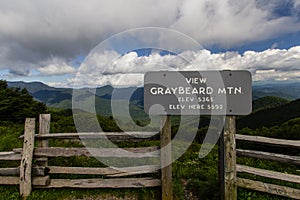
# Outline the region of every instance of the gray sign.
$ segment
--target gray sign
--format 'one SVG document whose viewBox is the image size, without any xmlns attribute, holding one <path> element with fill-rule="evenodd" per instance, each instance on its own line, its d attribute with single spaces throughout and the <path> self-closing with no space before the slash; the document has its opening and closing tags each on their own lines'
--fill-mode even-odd
<svg viewBox="0 0 300 200">
<path fill-rule="evenodd" d="M 144 79 L 144 108 L 147 113 L 155 115 L 238 115 L 246 115 L 252 112 L 252 84 L 251 73 L 247 71 L 163 71 L 154 71 L 152 72 L 146 72 Z"/>
</svg>

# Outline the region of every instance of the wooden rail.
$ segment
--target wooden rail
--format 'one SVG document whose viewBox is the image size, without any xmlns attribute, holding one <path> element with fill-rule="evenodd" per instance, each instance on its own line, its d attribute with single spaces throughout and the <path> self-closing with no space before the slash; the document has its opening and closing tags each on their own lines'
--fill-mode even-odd
<svg viewBox="0 0 300 200">
<path fill-rule="evenodd" d="M 295 175 L 273 171 L 261 169 L 250 167 L 249 166 L 237 165 L 237 172 L 243 173 L 247 173 L 251 174 L 268 178 L 280 180 L 290 182 L 296 183 L 300 184 L 300 176 L 296 175 Z"/>
<path fill-rule="evenodd" d="M 236 134 L 236 140 L 241 141 L 253 142 L 257 144 L 262 144 L 274 146 L 283 147 L 300 148 L 300 141 L 298 140 L 292 140 L 276 139 L 267 137 L 257 136 L 253 136 Z"/>
<path fill-rule="evenodd" d="M 91 140 L 95 140 L 108 139 L 114 142 L 125 142 L 123 141 L 137 142 L 147 140 L 152 140 L 154 136 L 158 136 L 159 132 L 83 132 L 81 133 L 60 133 L 40 134 L 36 134 L 35 137 L 37 140 L 58 139 L 67 139 L 74 140 L 78 139 Z M 20 139 L 23 139 L 24 135 L 20 135 Z"/>
<path fill-rule="evenodd" d="M 1 176 L 0 179 L 0 184 L 7 185 L 20 185 L 20 178 L 15 176 Z M 33 177 L 32 180 L 32 185 L 35 186 L 45 186 L 49 184 L 50 182 L 50 178 L 49 176 L 46 176 L 42 177 Z"/>
<path fill-rule="evenodd" d="M 282 186 L 266 183 L 259 181 L 255 181 L 247 179 L 241 178 L 237 178 L 237 184 L 240 188 L 241 187 L 262 192 L 268 193 L 281 196 L 287 197 L 295 199 L 300 199 L 300 190 L 284 186 Z"/>
<path fill-rule="evenodd" d="M 144 174 L 155 173 L 159 171 L 160 167 L 161 166 L 151 165 L 147 165 L 143 166 L 139 166 L 123 168 L 108 167 L 104 168 L 100 168 L 80 167 L 69 167 L 53 166 L 49 166 L 49 173 L 52 174 L 72 174 L 93 175 L 104 175 L 108 177 L 120 177 L 133 175 Z"/>
<path fill-rule="evenodd" d="M 159 151 L 155 151 L 159 149 L 158 147 L 152 147 L 130 148 L 122 148 L 124 149 L 116 148 L 71 148 L 53 147 L 49 147 L 47 148 L 35 148 L 34 151 L 34 156 L 39 157 L 67 157 L 80 156 L 91 157 L 106 158 L 110 157 L 123 158 L 136 158 L 159 157 Z M 22 149 L 12 149 L 17 153 L 22 153 Z"/>
<path fill-rule="evenodd" d="M 3 176 L 19 176 L 20 174 L 20 167 L 16 167 L 14 168 L 0 168 L 0 175 Z M 48 175 L 48 174 L 50 170 L 48 167 L 32 167 L 32 175 L 35 176 L 44 176 Z"/>
<path fill-rule="evenodd" d="M 39 188 L 137 188 L 152 187 L 156 187 L 161 185 L 161 184 L 160 180 L 151 178 L 120 178 L 116 179 L 51 179 L 51 180 L 50 184 L 42 186 L 42 185 L 36 187 Z"/>
<path fill-rule="evenodd" d="M 8 152 L 0 152 L 0 160 L 13 161 L 20 161 L 21 159 L 21 154 L 19 153 L 13 152 L 15 151 L 12 151 Z"/>
<path fill-rule="evenodd" d="M 298 156 L 292 156 L 280 154 L 265 152 L 258 151 L 252 150 L 245 150 L 237 149 L 237 155 L 242 156 L 256 158 L 268 160 L 275 161 L 292 164 L 299 165 L 300 165 L 300 157 Z"/>
</svg>

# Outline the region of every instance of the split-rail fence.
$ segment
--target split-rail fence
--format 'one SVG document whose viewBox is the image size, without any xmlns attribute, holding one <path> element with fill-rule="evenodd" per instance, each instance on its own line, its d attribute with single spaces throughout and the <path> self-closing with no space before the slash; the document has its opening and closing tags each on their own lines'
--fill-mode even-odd
<svg viewBox="0 0 300 200">
<path fill-rule="evenodd" d="M 48 159 L 55 157 L 68 157 L 79 156 L 92 157 L 96 155 L 98 157 L 111 157 L 122 158 L 133 154 L 124 154 L 116 149 L 109 148 L 91 149 L 82 148 L 49 147 L 48 139 L 65 139 L 70 140 L 82 138 L 98 139 L 102 137 L 108 137 L 113 141 L 122 141 L 127 138 L 140 138 L 135 141 L 141 141 L 140 135 L 148 139 L 157 134 L 160 134 L 160 147 L 149 146 L 151 147 L 126 148 L 127 151 L 143 153 L 143 157 L 155 158 L 160 157 L 161 163 L 171 159 L 171 148 L 166 150 L 162 155 L 157 154 L 155 150 L 165 146 L 171 142 L 171 124 L 169 115 L 161 118 L 164 124 L 160 133 L 151 132 L 133 132 L 125 134 L 121 132 L 101 133 L 49 133 L 50 127 L 50 114 L 42 114 L 39 118 L 39 132 L 35 135 L 35 118 L 26 118 L 24 133 L 21 137 L 23 140 L 23 149 L 14 149 L 9 152 L 0 152 L 0 160 L 11 161 L 20 161 L 19 167 L 11 168 L 0 168 L 0 184 L 5 185 L 20 185 L 20 195 L 24 197 L 29 196 L 33 188 L 130 188 L 161 187 L 162 191 L 162 199 L 167 200 L 172 199 L 172 164 L 160 169 L 159 165 L 146 165 L 123 168 L 107 167 L 80 167 L 48 166 Z M 257 136 L 240 135 L 236 133 L 234 116 L 227 116 L 225 125 L 220 144 L 221 151 L 220 156 L 221 170 L 220 170 L 223 194 L 221 199 L 230 200 L 237 199 L 237 188 L 240 187 L 296 199 L 300 199 L 300 189 L 242 178 L 237 175 L 240 173 L 245 173 L 261 177 L 299 184 L 300 184 L 300 176 L 296 175 L 261 169 L 237 164 L 236 157 L 240 156 L 282 162 L 300 166 L 300 157 L 280 154 L 276 153 L 240 149 L 236 149 L 236 142 L 246 141 L 246 142 L 274 147 L 300 149 L 300 141 L 269 138 Z M 60 179 L 52 178 L 53 174 L 101 175 L 105 178 L 72 179 Z M 159 173 L 161 179 L 156 179 L 151 176 L 144 176 L 137 179 L 135 175 L 145 175 L 155 173 Z"/>
<path fill-rule="evenodd" d="M 67 157 L 80 156 L 91 157 L 95 156 L 105 158 L 122 158 L 135 159 L 137 155 L 141 158 L 157 158 L 163 160 L 170 159 L 169 151 L 163 155 L 156 153 L 159 148 L 154 146 L 133 148 L 126 148 L 126 150 L 139 154 L 129 154 L 116 148 L 91 148 L 87 149 L 83 147 L 76 148 L 54 147 L 49 147 L 49 139 L 77 140 L 80 138 L 99 139 L 106 137 L 113 141 L 122 141 L 127 139 L 131 141 L 136 137 L 138 142 L 144 138 L 148 139 L 160 133 L 161 142 L 161 147 L 169 143 L 171 138 L 170 131 L 171 127 L 169 117 L 165 122 L 161 132 L 127 132 L 126 134 L 121 132 L 83 133 L 49 133 L 50 127 L 50 114 L 42 114 L 39 118 L 39 133 L 35 135 L 35 118 L 26 118 L 24 133 L 20 138 L 23 139 L 23 148 L 19 149 L 14 149 L 9 152 L 0 152 L 0 160 L 11 161 L 20 161 L 19 167 L 11 168 L 0 168 L 0 184 L 7 185 L 20 185 L 20 195 L 24 197 L 29 196 L 33 188 L 131 188 L 162 187 L 162 200 L 172 199 L 172 166 L 170 165 L 161 169 L 159 165 L 143 165 L 123 168 L 109 167 L 80 167 L 48 166 L 48 159 L 56 157 Z M 98 175 L 102 178 L 74 179 L 62 179 L 50 178 L 54 174 L 69 174 L 92 175 Z M 157 172 L 161 178 L 156 180 L 153 175 L 146 176 Z"/>
</svg>

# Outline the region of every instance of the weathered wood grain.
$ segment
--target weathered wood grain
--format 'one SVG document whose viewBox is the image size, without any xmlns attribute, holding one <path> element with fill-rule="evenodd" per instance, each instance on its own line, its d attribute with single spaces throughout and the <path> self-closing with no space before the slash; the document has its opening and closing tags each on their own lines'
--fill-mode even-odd
<svg viewBox="0 0 300 200">
<path fill-rule="evenodd" d="M 162 123 L 162 127 L 160 135 L 161 155 L 161 167 L 162 165 L 161 174 L 161 181 L 162 187 L 161 185 L 162 191 L 162 200 L 172 200 L 173 198 L 172 183 L 172 157 L 171 136 L 171 121 L 170 116 L 162 116 L 161 119 Z"/>
<path fill-rule="evenodd" d="M 292 156 L 280 154 L 265 152 L 258 151 L 252 150 L 245 150 L 237 149 L 237 151 L 236 151 L 238 156 L 242 156 L 256 158 L 268 160 L 275 161 L 292 164 L 299 165 L 300 165 L 300 157 L 296 156 Z"/>
<path fill-rule="evenodd" d="M 296 148 L 300 148 L 300 141 L 298 140 L 289 140 L 270 138 L 269 137 L 255 136 L 243 135 L 237 134 L 236 136 L 236 140 L 243 141 L 252 142 L 260 144 L 265 144 L 273 146 L 285 147 Z"/>
<path fill-rule="evenodd" d="M 26 117 L 24 138 L 22 156 L 20 167 L 20 178 L 19 176 L 20 182 L 20 195 L 24 197 L 26 197 L 30 195 L 32 188 L 32 180 L 31 175 L 33 155 L 34 145 L 34 141 L 35 123 L 35 119 L 33 118 L 27 118 Z"/>
<path fill-rule="evenodd" d="M 83 148 L 69 148 L 53 147 L 50 147 L 46 148 L 35 148 L 34 151 L 34 156 L 41 157 L 69 157 L 76 156 L 97 157 L 101 157 L 105 158 L 109 157 L 130 158 L 140 158 L 155 157 L 159 157 L 159 152 L 157 151 L 160 147 L 151 147 L 129 148 L 122 148 L 124 149 L 116 148 L 87 148 L 89 149 Z M 13 149 L 14 152 L 18 152 L 19 153 L 23 151 L 20 149 Z"/>
<path fill-rule="evenodd" d="M 51 115 L 49 114 L 40 114 L 39 117 L 39 134 L 37 135 L 44 135 L 49 134 L 50 130 L 50 125 Z M 48 140 L 49 139 L 45 138 L 38 141 L 38 147 L 40 147 L 44 148 L 48 147 Z M 45 156 L 45 160 L 43 161 L 38 161 L 38 165 L 45 166 L 49 165 L 48 164 L 48 160 Z"/>
<path fill-rule="evenodd" d="M 16 153 L 16 152 L 11 151 L 9 152 L 0 152 L 0 160 L 12 161 L 16 161 L 21 160 L 21 155 L 20 153 Z"/>
<path fill-rule="evenodd" d="M 18 167 L 14 168 L 0 168 L 0 176 L 20 176 L 20 168 Z M 49 169 L 50 168 L 44 167 L 33 167 L 32 170 L 32 175 L 35 176 L 44 176 L 48 175 Z"/>
<path fill-rule="evenodd" d="M 13 176 L 0 176 L 0 185 L 18 185 L 20 184 L 20 180 L 19 177 Z M 44 186 L 49 185 L 50 181 L 50 177 L 48 176 L 45 176 L 41 177 L 33 177 L 32 180 L 32 185 L 37 186 Z"/>
<path fill-rule="evenodd" d="M 74 174 L 95 175 L 105 175 L 109 177 L 119 177 L 133 175 L 144 174 L 157 172 L 159 168 L 159 166 L 151 165 L 148 165 L 144 166 L 139 166 L 123 168 L 111 168 L 113 167 L 99 168 L 79 167 L 69 167 L 53 166 L 49 166 L 50 171 L 48 172 L 51 174 Z"/>
<path fill-rule="evenodd" d="M 300 199 L 300 190 L 298 189 L 282 186 L 266 183 L 258 181 L 255 181 L 247 179 L 241 178 L 237 178 L 237 183 L 238 187 L 240 187 L 249 189 L 257 191 L 264 192 L 276 195 L 292 198 L 296 199 Z"/>
<path fill-rule="evenodd" d="M 38 188 L 116 188 L 137 188 L 152 187 L 156 187 L 161 185 L 161 181 L 157 179 L 149 178 L 120 178 L 118 179 L 51 179 L 51 181 L 49 185 L 45 186 L 38 186 Z"/>
<path fill-rule="evenodd" d="M 110 139 L 111 141 L 118 142 L 133 141 L 131 142 L 147 140 L 152 140 L 157 134 L 158 136 L 158 132 L 97 132 L 99 133 L 93 132 L 84 132 L 82 133 L 53 133 L 40 135 L 40 134 L 35 135 L 35 136 L 37 140 L 52 139 L 72 139 L 76 140 L 77 139 L 91 140 L 100 139 L 98 140 L 105 139 Z M 25 137 L 23 135 L 19 137 L 21 138 Z"/>
<path fill-rule="evenodd" d="M 0 176 L 0 184 L 3 185 L 19 185 L 20 181 L 19 177 L 13 176 Z"/>
<path fill-rule="evenodd" d="M 284 173 L 282 173 L 274 171 L 267 170 L 250 167 L 249 166 L 237 165 L 237 170 L 238 172 L 247 173 L 264 177 L 274 179 L 290 182 L 296 183 L 300 184 L 300 176 Z"/>
<path fill-rule="evenodd" d="M 225 158 L 224 171 L 225 176 L 224 178 L 225 182 L 224 189 L 224 199 L 227 200 L 233 200 L 237 199 L 237 195 L 236 176 L 236 145 L 235 136 L 236 132 L 235 117 L 233 116 L 226 116 L 225 122 L 224 133 L 224 160 Z"/>
</svg>

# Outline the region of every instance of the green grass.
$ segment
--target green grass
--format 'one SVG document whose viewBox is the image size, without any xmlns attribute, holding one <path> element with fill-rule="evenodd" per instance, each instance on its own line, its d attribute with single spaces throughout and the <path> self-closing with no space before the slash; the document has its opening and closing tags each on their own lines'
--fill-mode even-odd
<svg viewBox="0 0 300 200">
<path fill-rule="evenodd" d="M 26 200 L 66 200 L 81 199 L 85 197 L 102 197 L 109 196 L 120 197 L 124 198 L 125 196 L 129 197 L 136 197 L 139 199 L 143 200 L 159 199 L 161 195 L 159 189 L 69 189 L 66 188 L 62 189 L 34 189 L 31 194 Z M 0 200 L 21 200 L 19 194 L 19 190 L 18 186 L 0 186 Z"/>
</svg>

